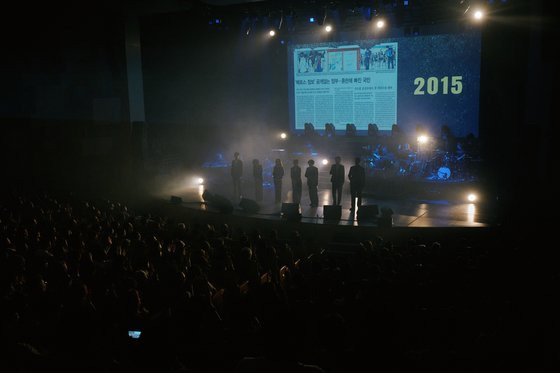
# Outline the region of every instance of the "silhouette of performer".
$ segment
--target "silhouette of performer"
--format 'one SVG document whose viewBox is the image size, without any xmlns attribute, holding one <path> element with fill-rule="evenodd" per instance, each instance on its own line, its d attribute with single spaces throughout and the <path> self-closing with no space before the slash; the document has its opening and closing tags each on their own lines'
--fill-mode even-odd
<svg viewBox="0 0 560 373">
<path fill-rule="evenodd" d="M 275 203 L 280 203 L 282 199 L 282 179 L 284 175 L 284 169 L 282 163 L 280 159 L 276 159 L 275 164 L 275 166 L 273 170 L 273 178 L 275 190 Z"/>
<path fill-rule="evenodd" d="M 318 168 L 314 166 L 314 160 L 308 160 L 308 168 L 306 169 L 305 176 L 307 178 L 307 182 L 310 201 L 310 207 L 318 207 Z"/>
<path fill-rule="evenodd" d="M 295 159 L 291 168 L 292 193 L 293 203 L 300 203 L 301 199 L 302 191 L 302 186 L 301 169 L 298 164 L 298 160 Z"/>
<path fill-rule="evenodd" d="M 255 188 L 255 200 L 259 202 L 263 200 L 263 168 L 258 159 L 253 159 L 253 173 Z"/>
<path fill-rule="evenodd" d="M 345 170 L 344 165 L 340 164 L 341 160 L 340 155 L 335 158 L 335 164 L 332 165 L 330 171 L 332 187 L 333 201 L 333 205 L 340 205 L 342 196 L 342 190 L 345 179 Z"/>
<path fill-rule="evenodd" d="M 349 172 L 348 177 L 350 181 L 351 205 L 350 210 L 355 211 L 356 198 L 357 200 L 357 207 L 360 207 L 362 203 L 362 191 L 365 185 L 365 170 L 360 164 L 361 160 L 358 156 L 355 160 L 355 165 L 350 168 Z"/>
<path fill-rule="evenodd" d="M 234 155 L 234 159 L 231 164 L 231 174 L 233 182 L 233 196 L 234 200 L 239 199 L 241 195 L 241 179 L 243 172 L 243 164 L 239 157 L 239 153 L 235 151 Z"/>
</svg>

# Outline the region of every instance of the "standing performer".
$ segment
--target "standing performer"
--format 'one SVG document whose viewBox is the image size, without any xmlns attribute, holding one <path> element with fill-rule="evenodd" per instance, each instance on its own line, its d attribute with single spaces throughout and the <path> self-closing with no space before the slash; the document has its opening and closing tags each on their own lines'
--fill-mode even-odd
<svg viewBox="0 0 560 373">
<path fill-rule="evenodd" d="M 318 207 L 318 189 L 317 191 L 318 183 L 318 168 L 314 166 L 314 160 L 308 160 L 308 168 L 306 169 L 305 176 L 307 178 L 307 182 L 310 201 L 310 207 Z"/>
<path fill-rule="evenodd" d="M 282 163 L 280 159 L 276 159 L 275 164 L 275 166 L 273 170 L 273 178 L 275 189 L 275 203 L 281 203 L 282 199 L 282 179 L 284 175 L 284 169 Z"/>
<path fill-rule="evenodd" d="M 299 204 L 301 200 L 302 188 L 301 168 L 299 167 L 297 158 L 295 159 L 291 168 L 292 193 L 293 203 L 297 203 Z"/>
<path fill-rule="evenodd" d="M 260 164 L 258 159 L 254 159 L 253 162 L 253 173 L 255 188 L 255 200 L 259 202 L 263 200 L 263 169 L 261 164 Z"/>
<path fill-rule="evenodd" d="M 365 170 L 360 164 L 361 160 L 358 156 L 355 160 L 355 165 L 351 167 L 348 176 L 350 182 L 351 202 L 351 206 L 350 210 L 355 211 L 356 198 L 358 210 L 362 203 L 362 192 L 365 185 Z"/>
<path fill-rule="evenodd" d="M 333 205 L 341 205 L 342 191 L 345 178 L 345 170 L 344 165 L 340 164 L 341 160 L 340 155 L 335 158 L 335 164 L 332 165 L 330 171 L 332 187 L 333 201 Z"/>
<path fill-rule="evenodd" d="M 240 198 L 241 194 L 241 179 L 243 172 L 243 164 L 239 157 L 239 153 L 235 151 L 234 155 L 234 159 L 231 164 L 231 174 L 233 182 L 233 198 L 235 202 Z"/>
</svg>

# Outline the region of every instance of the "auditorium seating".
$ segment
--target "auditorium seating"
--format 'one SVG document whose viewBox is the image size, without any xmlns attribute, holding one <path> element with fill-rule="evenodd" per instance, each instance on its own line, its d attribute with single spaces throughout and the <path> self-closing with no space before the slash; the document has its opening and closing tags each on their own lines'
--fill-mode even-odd
<svg viewBox="0 0 560 373">
<path fill-rule="evenodd" d="M 0 245 L 1 301 L 4 325 L 20 326 L 5 334 L 4 345 L 15 349 L 24 340 L 38 352 L 33 358 L 49 367 L 65 367 L 71 356 L 104 370 L 111 370 L 113 358 L 126 371 L 138 362 L 163 369 L 170 360 L 189 363 L 193 371 L 229 371 L 258 344 L 282 354 L 295 347 L 303 358 L 330 371 L 357 371 L 364 363 L 383 371 L 398 365 L 397 371 L 408 371 L 411 357 L 423 350 L 419 370 L 431 369 L 430 355 L 443 364 L 460 364 L 472 371 L 489 357 L 497 365 L 525 359 L 526 355 L 514 357 L 522 342 L 541 335 L 532 333 L 530 321 L 519 329 L 518 309 L 522 284 L 528 277 L 525 247 L 510 251 L 482 231 L 464 238 L 447 235 L 446 230 L 418 232 L 414 238 L 388 240 L 373 233 L 370 239 L 357 241 L 351 235 L 325 245 L 316 243 L 316 234 L 304 230 L 286 237 L 261 225 L 236 227 L 200 219 L 171 218 L 154 213 L 138 214 L 122 203 L 105 200 L 79 200 L 73 196 L 42 194 L 4 198 L 0 212 Z M 128 337 L 128 331 L 141 330 L 139 341 L 150 346 L 150 353 L 144 356 L 132 347 L 137 341 Z M 0 361 L 0 368 L 24 363 L 13 355 Z M 494 342 L 506 355 L 487 355 Z M 269 333 L 282 343 L 271 344 L 260 337 Z M 454 351 L 442 355 L 442 344 Z M 542 322 L 551 321 L 543 311 Z"/>
</svg>

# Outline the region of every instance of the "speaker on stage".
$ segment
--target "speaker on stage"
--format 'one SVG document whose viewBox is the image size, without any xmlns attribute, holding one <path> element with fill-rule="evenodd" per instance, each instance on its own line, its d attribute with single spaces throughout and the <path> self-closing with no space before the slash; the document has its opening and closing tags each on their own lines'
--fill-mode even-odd
<svg viewBox="0 0 560 373">
<path fill-rule="evenodd" d="M 357 215 L 357 220 L 371 220 L 376 219 L 379 213 L 379 210 L 377 205 L 363 205 L 358 208 Z"/>
<path fill-rule="evenodd" d="M 282 217 L 289 220 L 297 220 L 301 218 L 301 214 L 300 207 L 299 203 L 282 203 L 281 214 Z"/>
<path fill-rule="evenodd" d="M 170 199 L 170 203 L 173 204 L 178 204 L 182 203 L 182 198 L 177 196 L 171 196 Z"/>
<path fill-rule="evenodd" d="M 381 210 L 381 215 L 378 220 L 378 227 L 381 228 L 391 228 L 393 225 L 393 220 L 392 216 L 394 212 L 393 211 L 390 207 L 382 207 Z"/>
<path fill-rule="evenodd" d="M 323 209 L 324 220 L 340 220 L 342 215 L 342 209 L 340 205 L 325 205 L 324 204 Z"/>
<path fill-rule="evenodd" d="M 239 205 L 244 212 L 253 214 L 257 213 L 260 209 L 260 205 L 255 201 L 250 199 L 244 198 L 242 198 L 239 204 Z"/>
<path fill-rule="evenodd" d="M 218 209 L 222 213 L 229 213 L 233 212 L 234 208 L 232 204 L 229 199 L 223 196 L 209 192 L 209 191 L 205 190 L 202 196 L 209 206 Z"/>
</svg>

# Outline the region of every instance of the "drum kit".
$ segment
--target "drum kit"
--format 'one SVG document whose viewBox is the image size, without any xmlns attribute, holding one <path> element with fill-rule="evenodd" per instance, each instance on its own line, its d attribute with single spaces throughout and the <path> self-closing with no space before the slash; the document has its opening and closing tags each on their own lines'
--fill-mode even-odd
<svg viewBox="0 0 560 373">
<path fill-rule="evenodd" d="M 460 181 L 471 177 L 470 166 L 471 157 L 465 154 L 458 155 L 450 152 L 436 150 L 433 155 L 424 160 L 415 153 L 409 154 L 407 158 L 399 159 L 394 157 L 380 156 L 374 152 L 372 156 L 365 157 L 365 166 L 371 175 L 377 175 L 385 178 L 397 176 L 403 176 L 417 178 L 426 178 L 431 180 L 446 181 Z"/>
<path fill-rule="evenodd" d="M 471 169 L 472 157 L 463 153 L 459 155 L 450 152 L 440 151 L 436 151 L 434 156 L 429 160 L 428 165 L 429 174 L 427 178 L 444 181 L 450 180 L 457 181 L 463 181 L 472 176 Z"/>
</svg>

